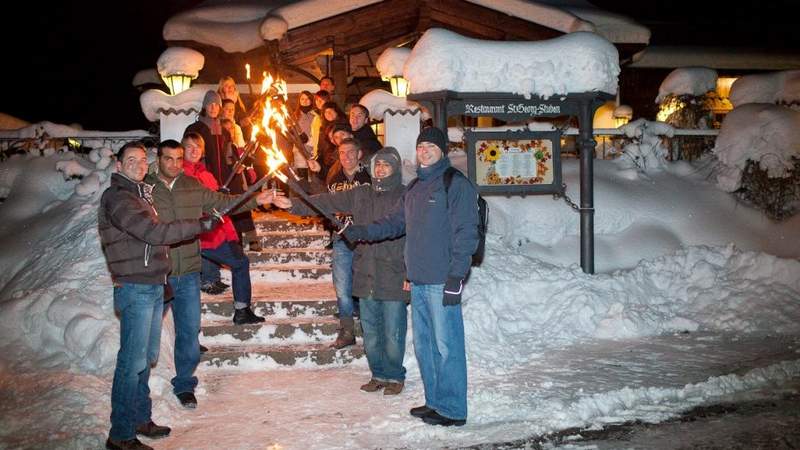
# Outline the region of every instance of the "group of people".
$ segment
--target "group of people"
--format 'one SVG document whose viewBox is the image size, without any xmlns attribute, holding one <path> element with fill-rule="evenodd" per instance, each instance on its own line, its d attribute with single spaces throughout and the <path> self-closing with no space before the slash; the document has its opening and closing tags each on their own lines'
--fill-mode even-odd
<svg viewBox="0 0 800 450">
<path fill-rule="evenodd" d="M 425 404 L 411 409 L 410 414 L 431 425 L 463 425 L 466 420 L 466 362 L 460 301 L 462 290 L 478 240 L 477 190 L 464 176 L 455 177 L 446 190 L 441 176 L 450 166 L 445 135 L 436 128 L 424 128 L 417 141 L 418 178 L 408 190 L 401 182 L 401 159 L 397 149 L 381 146 L 369 125 L 369 111 L 361 105 L 351 107 L 346 121 L 338 106 L 326 108 L 329 92 L 322 88 L 317 94 L 301 93 L 294 119 L 307 139 L 304 150 L 295 148 L 292 163 L 306 178 L 324 186 L 312 199 L 323 208 L 336 213 L 349 225 L 333 234 L 333 276 L 339 310 L 340 330 L 333 347 L 341 348 L 354 344 L 354 296 L 358 298 L 364 346 L 372 377 L 360 389 L 394 396 L 404 390 L 407 302 L 412 304 L 414 347 L 425 390 Z M 229 220 L 214 213 L 237 201 L 236 193 L 247 188 L 248 169 L 232 170 L 238 156 L 234 133 L 222 127 L 221 112 L 240 128 L 248 127 L 246 116 L 234 121 L 238 110 L 245 111 L 234 88 L 224 87 L 224 78 L 219 90 L 207 93 L 198 122 L 188 127 L 181 142 L 169 139 L 158 144 L 157 160 L 149 174 L 145 146 L 137 141 L 124 145 L 117 153 L 116 171 L 102 197 L 98 218 L 100 237 L 114 284 L 114 307 L 121 320 L 120 344 L 112 389 L 111 429 L 105 447 L 112 449 L 149 449 L 136 435 L 156 438 L 168 435 L 171 428 L 153 423 L 148 384 L 150 368 L 158 359 L 163 308 L 171 309 L 175 326 L 175 376 L 172 380 L 173 391 L 184 408 L 197 408 L 195 370 L 200 360 L 200 291 L 209 283 L 218 287 L 220 263 L 231 268 L 235 324 L 263 322 L 252 310 L 249 263 L 239 239 L 247 233 L 236 226 L 237 216 L 252 223 L 251 209 L 272 204 L 301 216 L 317 213 L 301 199 L 265 190 L 237 207 Z M 308 108 L 311 102 L 321 107 L 319 114 Z M 219 188 L 227 183 L 225 194 Z"/>
</svg>

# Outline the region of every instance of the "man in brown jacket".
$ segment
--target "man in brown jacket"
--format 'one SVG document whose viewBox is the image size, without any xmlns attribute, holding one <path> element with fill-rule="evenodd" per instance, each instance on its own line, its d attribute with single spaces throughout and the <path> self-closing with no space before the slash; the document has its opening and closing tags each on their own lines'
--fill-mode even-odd
<svg viewBox="0 0 800 450">
<path fill-rule="evenodd" d="M 157 361 L 159 352 L 164 293 L 164 288 L 170 268 L 167 245 L 193 238 L 202 232 L 208 231 L 219 225 L 219 219 L 213 218 L 179 220 L 168 223 L 160 221 L 152 205 L 152 186 L 142 182 L 147 170 L 147 158 L 144 144 L 132 142 L 123 146 L 117 154 L 116 173 L 112 174 L 109 188 L 103 193 L 98 214 L 98 229 L 102 246 L 114 284 L 114 308 L 120 318 L 120 342 L 111 394 L 111 429 L 105 446 L 109 449 L 152 449 L 135 438 L 137 434 L 153 438 L 167 436 L 171 428 L 154 424 L 151 417 L 151 403 L 148 384 L 151 365 Z"/>
</svg>

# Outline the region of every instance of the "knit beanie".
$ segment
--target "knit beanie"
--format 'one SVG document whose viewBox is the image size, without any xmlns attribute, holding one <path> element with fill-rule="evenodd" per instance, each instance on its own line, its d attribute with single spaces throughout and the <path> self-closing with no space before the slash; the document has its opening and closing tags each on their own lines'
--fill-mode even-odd
<svg viewBox="0 0 800 450">
<path fill-rule="evenodd" d="M 421 131 L 416 142 L 418 146 L 422 142 L 428 142 L 436 145 L 444 153 L 442 154 L 447 154 L 448 150 L 447 139 L 442 131 L 435 127 L 427 127 Z"/>
<path fill-rule="evenodd" d="M 222 107 L 222 101 L 220 96 L 217 92 L 213 90 L 208 90 L 205 95 L 203 102 L 203 108 L 205 109 L 208 105 L 212 103 L 216 103 Z"/>
</svg>

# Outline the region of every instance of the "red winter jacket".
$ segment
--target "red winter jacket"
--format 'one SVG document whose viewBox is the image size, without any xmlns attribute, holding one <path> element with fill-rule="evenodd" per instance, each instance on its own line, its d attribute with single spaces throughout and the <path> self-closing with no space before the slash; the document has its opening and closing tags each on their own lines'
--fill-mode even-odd
<svg viewBox="0 0 800 450">
<path fill-rule="evenodd" d="M 225 216 L 224 223 L 220 226 L 209 232 L 203 233 L 199 235 L 201 249 L 214 249 L 218 247 L 226 241 L 238 241 L 239 237 L 229 217 Z M 215 178 L 211 172 L 207 170 L 203 162 L 199 162 L 195 164 L 184 161 L 183 168 L 186 175 L 196 178 L 206 187 L 214 191 L 218 190 L 219 186 Z"/>
</svg>

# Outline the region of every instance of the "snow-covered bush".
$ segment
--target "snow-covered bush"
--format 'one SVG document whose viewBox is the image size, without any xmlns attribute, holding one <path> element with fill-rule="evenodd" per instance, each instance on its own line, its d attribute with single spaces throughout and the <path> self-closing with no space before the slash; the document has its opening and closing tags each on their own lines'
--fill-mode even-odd
<svg viewBox="0 0 800 450">
<path fill-rule="evenodd" d="M 673 137 L 674 128 L 666 123 L 649 121 L 641 118 L 625 125 L 620 128 L 630 140 L 623 148 L 623 156 L 619 159 L 620 163 L 644 172 L 651 170 L 657 170 L 663 167 L 669 153 L 668 149 L 663 144 L 662 137 Z"/>
<path fill-rule="evenodd" d="M 768 216 L 778 220 L 791 216 L 797 209 L 800 198 L 800 113 L 784 106 L 762 103 L 749 103 L 734 109 L 724 120 L 713 151 L 720 163 L 717 184 L 725 191 L 736 192 L 738 196 L 765 211 Z"/>
<path fill-rule="evenodd" d="M 659 93 L 655 101 L 660 105 L 657 120 L 667 123 L 677 128 L 692 129 L 704 129 L 711 128 L 714 120 L 713 111 L 713 106 L 718 99 L 715 91 L 717 78 L 717 73 L 714 69 L 696 67 L 674 69 L 664 80 L 659 88 Z M 696 159 L 710 148 L 712 143 L 711 139 L 694 139 L 690 140 L 682 140 L 680 144 L 681 151 L 677 158 L 692 160 Z"/>
<path fill-rule="evenodd" d="M 800 109 L 800 70 L 794 70 L 744 76 L 736 80 L 731 87 L 730 96 L 731 103 L 736 107 L 749 103 L 773 103 L 791 107 L 795 109 Z"/>
</svg>

